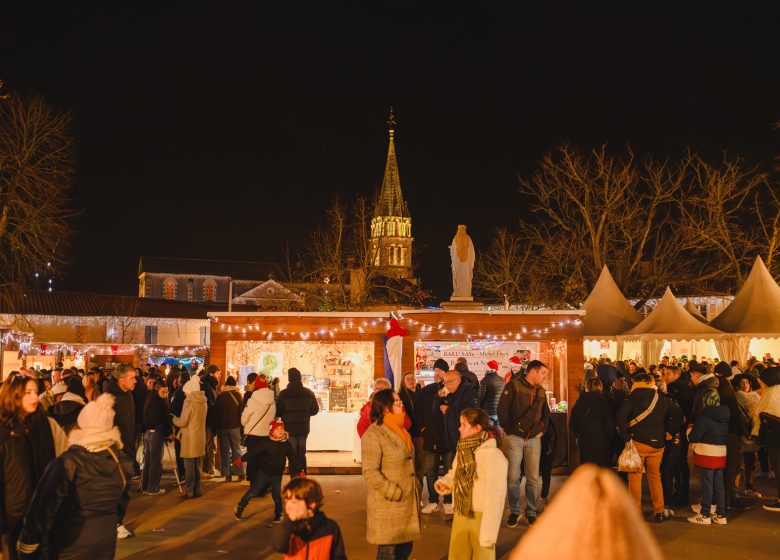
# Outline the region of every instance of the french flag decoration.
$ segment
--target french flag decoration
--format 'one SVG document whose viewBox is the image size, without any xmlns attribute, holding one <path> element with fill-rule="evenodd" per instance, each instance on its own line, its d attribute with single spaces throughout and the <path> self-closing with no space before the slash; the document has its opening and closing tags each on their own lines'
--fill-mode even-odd
<svg viewBox="0 0 780 560">
<path fill-rule="evenodd" d="M 401 326 L 395 317 L 391 317 L 389 324 L 389 328 L 385 336 L 385 377 L 389 379 L 396 392 L 399 388 L 402 380 L 402 351 L 403 337 L 408 336 L 408 330 Z"/>
</svg>

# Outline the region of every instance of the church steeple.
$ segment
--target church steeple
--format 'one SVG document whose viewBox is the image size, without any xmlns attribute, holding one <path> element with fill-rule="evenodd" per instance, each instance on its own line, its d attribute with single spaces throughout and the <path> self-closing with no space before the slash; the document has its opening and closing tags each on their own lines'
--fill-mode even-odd
<svg viewBox="0 0 780 560">
<path fill-rule="evenodd" d="M 400 179 L 394 142 L 394 135 L 396 123 L 394 112 L 392 107 L 390 107 L 390 114 L 387 122 L 389 135 L 389 141 L 387 157 L 383 181 L 377 205 L 375 212 L 375 216 L 391 216 L 404 217 L 408 216 L 408 211 L 404 202 L 401 189 Z"/>
<path fill-rule="evenodd" d="M 372 259 L 374 266 L 380 268 L 385 275 L 401 278 L 411 278 L 413 273 L 412 264 L 412 241 L 411 218 L 402 194 L 394 141 L 396 121 L 392 106 L 388 120 L 389 144 L 383 182 L 376 204 L 374 217 L 371 223 L 371 237 Z"/>
</svg>

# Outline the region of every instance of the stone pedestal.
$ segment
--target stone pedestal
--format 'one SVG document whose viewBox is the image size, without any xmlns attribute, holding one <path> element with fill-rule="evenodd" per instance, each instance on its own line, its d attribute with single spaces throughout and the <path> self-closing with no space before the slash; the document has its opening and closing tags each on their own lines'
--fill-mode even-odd
<svg viewBox="0 0 780 560">
<path fill-rule="evenodd" d="M 481 310 L 484 304 L 473 300 L 473 297 L 454 297 L 447 301 L 443 302 L 440 304 L 443 309 L 448 310 L 471 310 L 469 311 Z"/>
</svg>

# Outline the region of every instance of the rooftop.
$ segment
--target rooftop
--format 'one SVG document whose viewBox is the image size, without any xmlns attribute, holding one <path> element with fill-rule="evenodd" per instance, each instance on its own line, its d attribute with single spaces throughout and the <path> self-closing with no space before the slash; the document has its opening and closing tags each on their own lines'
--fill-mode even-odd
<svg viewBox="0 0 780 560">
<path fill-rule="evenodd" d="M 161 257 L 141 256 L 139 263 L 138 274 L 149 273 L 187 275 L 223 276 L 230 277 L 235 280 L 265 280 L 271 277 L 280 276 L 280 269 L 278 265 L 273 263 L 245 261 L 195 259 Z"/>
</svg>

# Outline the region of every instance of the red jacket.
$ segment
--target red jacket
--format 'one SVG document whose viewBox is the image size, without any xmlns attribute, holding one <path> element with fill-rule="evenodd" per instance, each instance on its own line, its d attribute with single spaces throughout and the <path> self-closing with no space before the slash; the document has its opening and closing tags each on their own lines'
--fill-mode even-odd
<svg viewBox="0 0 780 560">
<path fill-rule="evenodd" d="M 371 400 L 370 400 L 364 404 L 360 412 L 360 418 L 357 425 L 357 431 L 360 439 L 371 424 L 370 416 Z M 412 423 L 410 417 L 405 412 L 404 428 L 408 430 L 411 428 Z"/>
<path fill-rule="evenodd" d="M 276 551 L 282 553 L 285 560 L 347 560 L 344 544 L 338 524 L 325 516 L 323 512 L 317 512 L 310 519 L 293 522 L 286 518 L 273 535 L 272 546 Z"/>
</svg>

